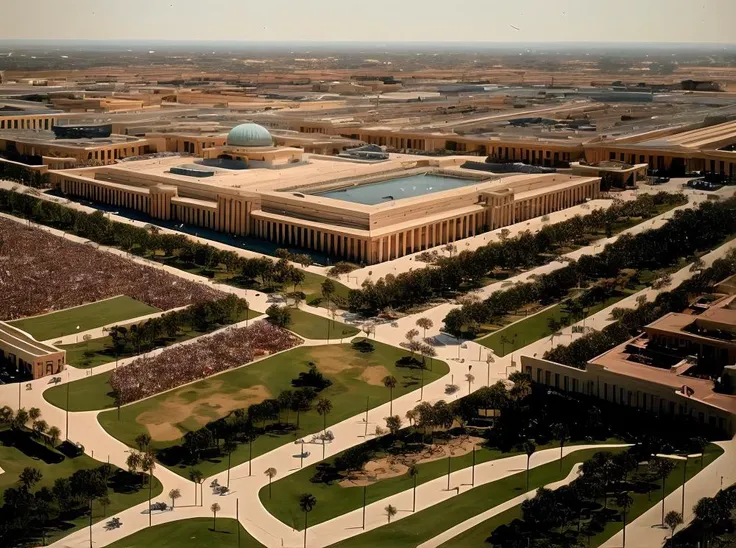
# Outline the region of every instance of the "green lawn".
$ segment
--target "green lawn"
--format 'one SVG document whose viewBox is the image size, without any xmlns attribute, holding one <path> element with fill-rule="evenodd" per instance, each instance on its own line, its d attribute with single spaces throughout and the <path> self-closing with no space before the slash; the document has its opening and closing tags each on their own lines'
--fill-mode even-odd
<svg viewBox="0 0 736 548">
<path fill-rule="evenodd" d="M 38 489 L 45 486 L 51 488 L 57 478 L 70 477 L 76 470 L 95 468 L 104 463 L 83 455 L 73 458 L 67 457 L 58 464 L 48 464 L 42 460 L 28 456 L 15 447 L 0 444 L 0 464 L 5 471 L 0 476 L 0 499 L 6 488 L 18 486 L 18 476 L 25 467 L 33 467 L 42 472 L 42 479 L 33 489 Z M 110 516 L 147 500 L 149 492 L 147 487 L 133 492 L 125 490 L 116 490 L 115 485 L 111 483 L 108 495 L 111 503 L 106 509 L 106 515 Z M 88 519 L 85 515 L 72 521 L 66 522 L 63 529 L 57 529 L 49 531 L 49 539 L 53 541 L 57 540 L 88 524 Z M 93 523 L 103 519 L 103 508 L 98 504 L 93 503 Z M 161 483 L 154 477 L 153 493 L 156 498 L 162 491 Z"/>
<path fill-rule="evenodd" d="M 448 502 L 435 505 L 408 517 L 363 534 L 333 545 L 337 547 L 361 547 L 370 548 L 378 546 L 416 546 L 434 537 L 448 529 L 474 516 L 524 493 L 525 489 L 526 473 L 523 471 L 506 478 L 474 488 L 454 497 Z M 530 474 L 530 490 L 558 481 L 566 477 L 574 464 L 590 459 L 600 449 L 589 449 L 575 452 L 564 457 L 561 472 L 559 460 L 531 469 Z M 602 449 L 614 453 L 623 449 Z M 408 510 L 400 507 L 399 512 Z"/>
<path fill-rule="evenodd" d="M 251 536 L 247 532 L 235 519 L 227 518 L 216 518 L 216 530 L 213 530 L 213 518 L 193 518 L 171 522 L 144 529 L 108 545 L 108 548 L 233 548 L 239 547 L 244 548 L 255 548 L 263 546 Z M 237 526 L 240 530 L 240 543 L 238 545 Z"/>
<path fill-rule="evenodd" d="M 43 393 L 44 399 L 51 404 L 62 409 L 66 409 L 67 397 L 68 392 L 69 410 L 73 412 L 88 411 L 114 407 L 115 403 L 111 393 L 109 382 L 111 371 L 91 375 L 90 376 L 70 383 L 52 387 Z"/>
<path fill-rule="evenodd" d="M 302 515 L 299 511 L 299 497 L 302 493 L 311 492 L 319 502 L 308 518 L 310 525 L 318 524 L 361 507 L 363 502 L 363 487 L 341 487 L 336 481 L 330 484 L 309 482 L 316 472 L 316 464 L 272 483 L 272 496 L 269 500 L 269 486 L 263 487 L 259 493 L 260 501 L 270 513 L 286 524 L 300 530 L 304 529 Z M 414 480 L 407 474 L 382 480 L 369 486 L 366 491 L 366 500 L 368 504 L 412 488 Z M 417 486 L 447 474 L 447 458 L 417 465 Z M 476 464 L 514 455 L 514 452 L 505 453 L 480 447 L 476 452 Z M 450 459 L 453 471 L 472 466 L 472 453 Z M 331 457 L 322 462 L 332 463 L 335 457 Z"/>
<path fill-rule="evenodd" d="M 521 519 L 521 507 L 517 506 L 481 523 L 448 541 L 440 546 L 448 548 L 460 547 L 465 548 L 483 546 L 485 541 L 498 526 L 509 523 L 515 519 Z M 661 503 L 661 490 L 652 491 L 651 502 L 647 493 L 639 493 L 631 492 L 634 502 L 627 516 L 627 522 L 630 523 L 653 506 Z M 598 547 L 622 529 L 622 521 L 608 522 L 603 532 L 590 538 L 590 547 Z M 678 465 L 668 478 L 665 484 L 665 491 L 667 495 L 680 488 L 682 480 L 682 462 L 677 461 Z M 706 447 L 704 461 L 705 467 L 722 454 L 722 450 L 717 446 L 712 444 Z M 688 481 L 701 470 L 699 458 L 688 466 L 687 475 Z M 666 512 L 673 508 L 666 507 Z M 587 539 L 583 539 L 588 546 Z"/>
<path fill-rule="evenodd" d="M 39 341 L 47 340 L 88 330 L 158 312 L 158 309 L 127 296 L 121 296 L 81 306 L 30 318 L 9 322 L 14 326 L 29 333 Z"/>
<path fill-rule="evenodd" d="M 179 444 L 186 431 L 195 430 L 235 409 L 244 407 L 268 397 L 277 397 L 281 391 L 292 388 L 291 381 L 301 372 L 306 372 L 311 361 L 333 384 L 321 392 L 319 396 L 332 400 L 333 410 L 326 419 L 329 426 L 365 411 L 366 402 L 372 408 L 389 401 L 389 390 L 382 385 L 381 378 L 390 374 L 397 378 L 398 384 L 393 392 L 395 398 L 420 388 L 420 374 L 418 370 L 397 366 L 395 362 L 408 353 L 400 349 L 372 341 L 375 351 L 363 354 L 348 344 L 297 348 L 275 356 L 121 408 L 119 421 L 117 409 L 112 409 L 99 415 L 99 421 L 108 433 L 130 446 L 135 446 L 134 437 L 147 430 L 153 439 L 152 448 L 161 449 Z M 253 444 L 253 456 L 260 455 L 310 432 L 322 430 L 322 418 L 313 410 L 300 415 L 300 430 L 260 436 Z M 207 477 L 227 468 L 227 460 L 213 459 L 196 465 Z M 433 360 L 433 368 L 424 372 L 424 381 L 427 385 L 450 371 L 444 362 Z M 102 374 L 98 380 L 86 379 L 77 382 L 86 393 L 96 390 L 103 393 L 110 390 L 103 385 Z M 240 445 L 232 455 L 232 467 L 248 460 L 248 445 Z M 175 472 L 188 476 L 188 466 L 174 466 Z M 64 387 L 59 387 L 58 399 L 63 403 L 65 396 Z M 322 449 L 308 446 L 311 451 Z M 289 421 L 294 422 L 293 412 Z"/>
<path fill-rule="evenodd" d="M 328 335 L 331 340 L 336 340 L 341 338 L 350 337 L 359 333 L 360 329 L 331 319 L 320 317 L 300 309 L 290 308 L 291 316 L 291 323 L 286 327 L 301 336 L 310 339 L 328 339 Z"/>
<path fill-rule="evenodd" d="M 551 332 L 547 324 L 551 318 L 561 323 L 565 326 L 570 325 L 573 321 L 565 311 L 564 303 L 560 303 L 499 330 L 474 342 L 491 349 L 495 354 L 502 357 L 546 337 L 550 337 Z M 636 288 L 627 289 L 587 309 L 586 316 L 591 316 L 640 290 L 641 286 Z M 511 342 L 502 343 L 502 336 Z"/>
<path fill-rule="evenodd" d="M 112 362 L 116 360 L 111 337 L 107 336 L 89 341 L 59 346 L 60 349 L 66 350 L 68 364 L 78 368 L 92 368 L 103 364 Z M 155 348 L 165 347 L 206 334 L 212 331 L 200 331 L 192 327 L 186 327 L 175 337 L 163 337 L 154 342 L 152 346 L 145 348 L 145 352 Z M 248 319 L 252 319 L 262 314 L 253 310 L 243 311 L 239 317 L 234 320 L 235 323 Z M 121 359 L 132 357 L 139 353 L 134 349 L 130 349 L 117 357 Z M 218 329 L 223 326 L 214 326 Z"/>
</svg>

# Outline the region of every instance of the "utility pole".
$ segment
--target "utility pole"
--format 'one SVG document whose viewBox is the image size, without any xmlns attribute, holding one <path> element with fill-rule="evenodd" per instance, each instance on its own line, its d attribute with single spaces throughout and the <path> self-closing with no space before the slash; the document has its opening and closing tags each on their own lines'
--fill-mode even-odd
<svg viewBox="0 0 736 548">
<path fill-rule="evenodd" d="M 66 418 L 65 433 L 66 441 L 69 441 L 69 410 L 70 388 L 69 376 L 69 372 L 67 369 L 67 375 L 66 398 Z"/>
<path fill-rule="evenodd" d="M 366 507 L 367 486 L 368 485 L 364 485 L 363 490 L 363 500 L 362 521 L 362 529 L 365 530 Z"/>
<path fill-rule="evenodd" d="M 450 484 L 451 468 L 451 456 L 448 455 L 448 460 L 447 483 L 447 489 L 449 492 L 450 488 Z"/>
<path fill-rule="evenodd" d="M 236 499 L 236 520 L 237 536 L 238 548 L 240 548 L 240 539 L 241 535 L 240 533 L 239 512 L 239 499 Z"/>
<path fill-rule="evenodd" d="M 476 448 L 474 445 L 473 449 L 472 458 L 471 480 L 471 487 L 474 487 L 475 474 L 476 454 Z"/>
</svg>

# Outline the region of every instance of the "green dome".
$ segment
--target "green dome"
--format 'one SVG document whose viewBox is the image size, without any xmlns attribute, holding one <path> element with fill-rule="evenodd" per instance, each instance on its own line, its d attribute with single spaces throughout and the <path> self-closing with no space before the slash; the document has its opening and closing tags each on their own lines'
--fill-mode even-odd
<svg viewBox="0 0 736 548">
<path fill-rule="evenodd" d="M 227 138 L 227 145 L 241 147 L 268 147 L 273 146 L 273 140 L 271 135 L 267 129 L 255 123 L 246 123 L 237 126 L 230 131 Z"/>
</svg>

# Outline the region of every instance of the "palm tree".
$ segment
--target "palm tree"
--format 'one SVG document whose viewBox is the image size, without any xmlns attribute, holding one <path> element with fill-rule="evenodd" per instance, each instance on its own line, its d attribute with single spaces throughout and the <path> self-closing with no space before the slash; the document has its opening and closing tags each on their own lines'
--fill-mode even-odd
<svg viewBox="0 0 736 548">
<path fill-rule="evenodd" d="M 406 412 L 405 416 L 408 421 L 409 421 L 411 427 L 414 424 L 417 418 L 417 412 L 413 409 L 411 409 Z"/>
<path fill-rule="evenodd" d="M 323 417 L 323 431 L 327 432 L 326 431 L 326 420 L 327 416 L 331 411 L 333 407 L 331 401 L 325 398 L 320 398 L 317 403 L 315 407 L 319 415 Z"/>
<path fill-rule="evenodd" d="M 622 510 L 623 527 L 622 532 L 623 537 L 622 548 L 625 548 L 626 542 L 626 521 L 628 509 L 630 508 L 633 503 L 633 498 L 625 491 L 618 494 L 616 498 L 616 503 Z"/>
<path fill-rule="evenodd" d="M 412 465 L 408 471 L 409 476 L 413 479 L 413 499 L 412 512 L 415 512 L 416 506 L 416 490 L 417 482 L 418 470 L 415 465 Z"/>
<path fill-rule="evenodd" d="M 468 381 L 469 391 L 469 395 L 471 392 L 471 385 L 475 380 L 475 376 L 470 373 L 469 373 L 465 375 L 466 379 Z"/>
<path fill-rule="evenodd" d="M 389 504 L 389 505 L 385 507 L 385 510 L 388 518 L 388 522 L 390 525 L 391 519 L 391 518 L 397 514 L 397 510 L 395 506 Z"/>
<path fill-rule="evenodd" d="M 29 492 L 33 487 L 33 486 L 41 480 L 43 476 L 40 470 L 36 468 L 30 467 L 25 467 L 19 476 L 19 480 L 25 489 Z"/>
<path fill-rule="evenodd" d="M 565 441 L 569 437 L 568 432 L 567 426 L 563 423 L 554 423 L 551 429 L 553 434 L 555 438 L 559 440 L 560 446 L 560 470 L 562 470 L 563 449 Z"/>
<path fill-rule="evenodd" d="M 172 510 L 175 506 L 175 501 L 179 498 L 181 497 L 181 493 L 179 489 L 173 489 L 171 490 L 170 490 L 168 495 L 172 502 Z"/>
<path fill-rule="evenodd" d="M 146 433 L 141 433 L 135 438 L 135 442 L 141 452 L 147 449 L 151 441 L 151 436 Z"/>
<path fill-rule="evenodd" d="M 189 472 L 189 476 L 190 480 L 194 483 L 195 491 L 195 507 L 197 503 L 197 486 L 203 481 L 203 476 L 202 472 L 197 469 L 191 469 Z"/>
<path fill-rule="evenodd" d="M 153 471 L 156 467 L 155 463 L 155 459 L 153 453 L 149 451 L 145 453 L 142 457 L 141 462 L 141 467 L 144 472 L 148 472 L 149 494 L 149 528 L 152 524 L 152 512 L 150 511 L 152 498 L 152 477 Z"/>
<path fill-rule="evenodd" d="M 35 436 L 41 437 L 45 434 L 48 429 L 48 425 L 44 419 L 40 419 L 34 421 L 32 425 L 32 429 Z"/>
<path fill-rule="evenodd" d="M 14 413 L 13 409 L 8 406 L 3 406 L 0 410 L 0 423 L 5 424 L 12 424 L 14 420 Z"/>
<path fill-rule="evenodd" d="M 397 380 L 394 376 L 391 375 L 384 377 L 382 381 L 385 387 L 390 390 L 390 415 L 393 415 L 392 409 L 393 391 L 397 384 Z"/>
<path fill-rule="evenodd" d="M 29 414 L 24 408 L 20 408 L 11 419 L 12 420 L 11 427 L 16 430 L 23 428 L 29 419 Z"/>
<path fill-rule="evenodd" d="M 47 433 L 50 443 L 54 448 L 59 441 L 61 432 L 59 428 L 55 426 L 49 428 Z"/>
<path fill-rule="evenodd" d="M 37 420 L 41 417 L 41 413 L 40 409 L 36 407 L 33 407 L 29 409 L 28 413 L 28 417 L 31 421 L 35 421 Z"/>
<path fill-rule="evenodd" d="M 299 496 L 299 503 L 300 509 L 304 512 L 305 516 L 304 537 L 304 547 L 306 548 L 307 541 L 308 519 L 308 513 L 312 511 L 317 504 L 317 500 L 311 493 L 305 493 Z"/>
<path fill-rule="evenodd" d="M 227 454 L 228 458 L 227 481 L 226 485 L 229 489 L 229 485 L 231 462 L 231 455 L 233 451 L 237 449 L 237 445 L 232 439 L 228 438 L 225 441 L 223 445 L 223 451 Z"/>
<path fill-rule="evenodd" d="M 141 465 L 141 454 L 136 452 L 132 450 L 126 460 L 126 464 L 130 473 L 136 474 Z"/>
<path fill-rule="evenodd" d="M 271 499 L 272 492 L 271 489 L 272 479 L 277 475 L 277 471 L 274 467 L 270 467 L 263 473 L 268 477 L 269 481 L 269 499 Z"/>
<path fill-rule="evenodd" d="M 422 317 L 417 320 L 416 324 L 418 327 L 423 329 L 423 340 L 426 340 L 426 333 L 427 329 L 431 329 L 434 325 L 432 320 L 426 317 Z"/>
<path fill-rule="evenodd" d="M 216 518 L 217 512 L 221 510 L 221 506 L 217 503 L 213 503 L 210 508 L 213 513 L 213 531 L 216 531 Z"/>
<path fill-rule="evenodd" d="M 529 489 L 529 480 L 530 462 L 531 456 L 536 452 L 536 446 L 533 440 L 526 440 L 523 445 L 524 450 L 527 456 L 526 473 L 526 491 L 530 490 Z"/>
<path fill-rule="evenodd" d="M 683 523 L 683 517 L 679 512 L 672 510 L 666 514 L 665 519 L 665 523 L 671 531 L 671 539 L 673 539 L 676 528 Z M 672 543 L 674 546 L 674 541 Z"/>
</svg>

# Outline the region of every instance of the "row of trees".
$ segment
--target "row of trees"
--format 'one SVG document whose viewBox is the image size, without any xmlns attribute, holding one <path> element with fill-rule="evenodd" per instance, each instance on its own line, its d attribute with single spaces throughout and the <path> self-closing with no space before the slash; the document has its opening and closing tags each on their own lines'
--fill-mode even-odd
<svg viewBox="0 0 736 548">
<path fill-rule="evenodd" d="M 675 468 L 674 462 L 666 458 L 647 458 L 646 468 L 640 468 L 641 455 L 633 449 L 619 453 L 599 452 L 582 464 L 580 476 L 570 484 L 554 490 L 539 488 L 534 497 L 523 502 L 521 506 L 522 520 L 514 520 L 511 524 L 499 526 L 486 541 L 494 545 L 509 548 L 519 548 L 531 546 L 554 546 L 569 547 L 586 546 L 583 536 L 589 538 L 603 531 L 608 522 L 623 521 L 625 535 L 628 513 L 634 502 L 633 496 L 640 496 L 644 492 L 648 492 L 651 501 L 651 491 L 662 485 L 662 501 L 665 495 L 664 484 Z M 683 521 L 680 515 L 667 515 L 667 522 L 675 527 Z"/>
<path fill-rule="evenodd" d="M 733 545 L 736 528 L 736 484 L 720 491 L 713 497 L 705 497 L 700 499 L 693 508 L 694 518 L 689 526 L 669 540 L 666 546 L 672 548 L 676 546 L 680 548 L 695 548 L 724 547 Z"/>
<path fill-rule="evenodd" d="M 556 256 L 556 252 L 564 247 L 588 244 L 586 236 L 599 230 L 609 228 L 617 221 L 631 217 L 648 217 L 656 213 L 658 207 L 663 204 L 674 205 L 685 203 L 688 199 L 681 195 L 661 193 L 653 196 L 644 195 L 631 202 L 617 202 L 606 210 L 596 210 L 589 214 L 546 226 L 536 233 L 527 231 L 508 239 L 508 230 L 501 233 L 502 241 L 490 243 L 474 251 L 466 251 L 447 257 L 439 257 L 430 267 L 417 269 L 394 276 L 389 275 L 374 282 L 366 281 L 361 290 L 353 290 L 349 293 L 348 304 L 350 310 L 373 314 L 387 307 L 404 308 L 426 303 L 448 293 L 453 293 L 478 285 L 482 279 L 498 269 L 509 269 L 528 268 L 548 262 Z"/>
<path fill-rule="evenodd" d="M 50 188 L 49 173 L 42 173 L 38 170 L 35 170 L 24 166 L 2 161 L 0 161 L 0 179 L 3 179 L 19 183 L 25 186 L 36 188 Z M 28 158 L 11 158 L 12 161 L 24 161 Z"/>
<path fill-rule="evenodd" d="M 657 229 L 650 230 L 634 235 L 626 234 L 606 246 L 599 255 L 586 255 L 562 268 L 538 277 L 534 281 L 515 285 L 508 289 L 495 292 L 484 301 L 467 303 L 462 308 L 452 310 L 445 319 L 446 330 L 458 335 L 465 327 L 487 323 L 532 302 L 550 303 L 560 299 L 571 289 L 592 281 L 616 278 L 625 269 L 639 270 L 643 269 L 656 270 L 675 264 L 682 258 L 709 249 L 736 231 L 736 197 L 722 202 L 704 202 L 698 208 L 678 211 L 670 222 Z"/>
<path fill-rule="evenodd" d="M 732 250 L 724 258 L 716 260 L 710 268 L 697 271 L 694 276 L 687 280 L 671 291 L 659 293 L 654 302 L 649 303 L 641 301 L 636 309 L 615 309 L 613 314 L 617 321 L 601 330 L 591 332 L 573 341 L 567 345 L 560 345 L 545 353 L 544 358 L 555 362 L 580 368 L 584 368 L 587 362 L 594 357 L 624 342 L 641 331 L 644 326 L 669 312 L 680 312 L 687 307 L 691 296 L 701 294 L 711 289 L 713 285 L 736 273 L 736 250 Z"/>
<path fill-rule="evenodd" d="M 226 272 L 238 275 L 247 283 L 259 280 L 264 289 L 279 284 L 293 285 L 294 289 L 304 281 L 304 272 L 293 266 L 291 262 L 307 267 L 313 262 L 307 254 L 294 255 L 283 249 L 277 250 L 278 262 L 268 258 L 245 258 L 232 251 L 218 249 L 212 246 L 195 242 L 181 234 L 162 234 L 154 227 L 143 228 L 110 220 L 100 210 L 90 214 L 72 209 L 64 205 L 8 190 L 0 190 L 0 210 L 70 232 L 100 244 L 117 247 L 142 256 L 151 255 L 160 250 L 168 257 L 175 257 L 181 261 L 207 269 L 213 269 L 222 265 Z"/>
<path fill-rule="evenodd" d="M 43 440 L 44 444 L 50 444 L 53 448 L 59 443 L 61 432 L 59 428 L 55 426 L 49 426 L 47 422 L 41 418 L 41 412 L 39 408 L 33 407 L 28 410 L 21 408 L 16 412 L 8 406 L 3 406 L 0 410 L 0 426 L 8 426 L 17 432 L 26 432 L 31 434 L 34 438 Z"/>
<path fill-rule="evenodd" d="M 123 326 L 114 326 L 108 329 L 108 333 L 112 340 L 113 350 L 116 356 L 126 355 L 134 352 L 139 355 L 142 349 L 149 349 L 155 346 L 157 341 L 163 337 L 174 338 L 185 328 L 192 328 L 200 332 L 209 332 L 218 326 L 232 324 L 250 310 L 248 301 L 231 294 L 223 298 L 212 301 L 194 304 L 182 310 L 169 312 L 159 317 L 150 319 L 138 324 L 134 324 L 127 328 Z"/>
</svg>

